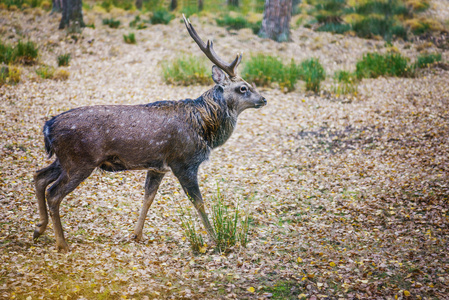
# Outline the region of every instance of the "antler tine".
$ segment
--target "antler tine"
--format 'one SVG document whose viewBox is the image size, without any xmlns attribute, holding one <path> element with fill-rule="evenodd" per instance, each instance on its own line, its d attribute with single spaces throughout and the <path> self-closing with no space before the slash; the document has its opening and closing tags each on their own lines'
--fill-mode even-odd
<svg viewBox="0 0 449 300">
<path fill-rule="evenodd" d="M 200 48 L 210 60 L 210 61 L 216 65 L 228 74 L 232 78 L 237 77 L 236 70 L 237 67 L 240 63 L 242 58 L 242 54 L 238 54 L 234 60 L 231 64 L 229 64 L 222 60 L 216 53 L 213 48 L 213 41 L 208 40 L 206 45 L 203 41 L 199 36 L 190 22 L 191 21 L 187 19 L 183 13 L 183 18 L 187 29 L 190 35 Z"/>
</svg>

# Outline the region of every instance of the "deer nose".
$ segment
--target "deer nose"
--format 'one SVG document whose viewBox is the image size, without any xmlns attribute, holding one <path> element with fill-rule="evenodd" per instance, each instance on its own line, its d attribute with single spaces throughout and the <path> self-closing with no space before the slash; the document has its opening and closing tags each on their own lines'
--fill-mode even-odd
<svg viewBox="0 0 449 300">
<path fill-rule="evenodd" d="M 262 101 L 264 104 L 265 106 L 267 104 L 267 100 L 263 97 L 262 96 Z"/>
</svg>

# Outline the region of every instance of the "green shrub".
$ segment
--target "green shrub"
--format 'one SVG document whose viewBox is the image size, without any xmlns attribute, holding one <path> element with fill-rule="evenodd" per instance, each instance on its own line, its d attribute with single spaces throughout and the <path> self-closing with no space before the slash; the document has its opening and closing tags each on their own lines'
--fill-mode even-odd
<svg viewBox="0 0 449 300">
<path fill-rule="evenodd" d="M 385 15 L 409 15 L 409 12 L 405 5 L 401 2 L 396 0 L 387 0 L 389 1 L 381 0 L 376 0 L 372 1 L 368 1 L 356 6 L 355 9 L 356 13 L 366 15 L 374 14 Z"/>
<path fill-rule="evenodd" d="M 8 44 L 5 44 L 0 41 L 0 63 L 3 63 L 8 64 L 14 61 L 14 47 Z"/>
<path fill-rule="evenodd" d="M 181 13 L 183 14 L 188 18 L 193 15 L 199 13 L 199 10 L 197 5 L 190 5 L 186 6 L 181 9 Z"/>
<path fill-rule="evenodd" d="M 298 69 L 293 59 L 289 65 L 284 65 L 279 57 L 269 56 L 261 54 L 256 55 L 251 57 L 245 64 L 241 75 L 249 82 L 253 82 L 257 85 L 262 86 L 270 86 L 273 82 L 278 83 L 281 90 L 294 91 L 294 86 L 298 79 L 299 74 Z"/>
<path fill-rule="evenodd" d="M 321 1 L 315 5 L 315 8 L 318 10 L 330 11 L 334 11 L 342 10 L 346 5 L 346 0 L 323 0 Z"/>
<path fill-rule="evenodd" d="M 322 25 L 316 29 L 318 31 L 331 32 L 333 33 L 342 34 L 346 32 L 351 30 L 351 26 L 350 24 L 340 23 L 327 23 Z"/>
<path fill-rule="evenodd" d="M 114 7 L 120 8 L 126 10 L 130 10 L 134 8 L 134 1 L 132 0 L 106 0 L 102 1 L 101 5 L 105 10 L 109 11 Z"/>
<path fill-rule="evenodd" d="M 130 44 L 136 44 L 135 34 L 134 33 L 130 33 L 127 35 L 123 35 L 125 43 Z"/>
<path fill-rule="evenodd" d="M 159 9 L 154 12 L 150 19 L 151 24 L 166 24 L 170 23 L 171 20 L 174 19 L 174 15 L 167 11 L 168 10 L 161 8 L 163 9 Z"/>
<path fill-rule="evenodd" d="M 204 60 L 194 56 L 184 56 L 171 61 L 165 62 L 162 64 L 163 76 L 166 83 L 173 84 L 182 85 L 201 84 L 205 85 L 210 83 L 210 70 L 208 69 Z"/>
<path fill-rule="evenodd" d="M 132 20 L 129 24 L 130 27 L 138 29 L 138 30 L 147 28 L 146 22 L 147 24 L 148 22 L 149 21 L 145 21 L 140 18 L 140 16 L 136 16 L 133 21 Z"/>
<path fill-rule="evenodd" d="M 40 77 L 44 79 L 52 79 L 54 75 L 55 71 L 56 70 L 52 67 L 47 65 L 44 65 L 40 66 L 35 70 L 36 74 Z"/>
<path fill-rule="evenodd" d="M 252 29 L 253 33 L 256 34 L 258 33 L 261 27 L 261 21 L 254 23 L 247 21 L 246 18 L 240 15 L 233 17 L 229 15 L 224 15 L 220 18 L 216 19 L 217 25 L 222 27 L 226 27 L 228 29 L 239 30 L 244 28 L 248 28 Z"/>
<path fill-rule="evenodd" d="M 58 66 L 68 66 L 71 58 L 71 54 L 69 53 L 65 53 L 67 54 L 62 54 L 57 57 Z"/>
<path fill-rule="evenodd" d="M 436 62 L 438 62 L 442 60 L 442 56 L 441 53 L 425 53 L 427 54 L 422 54 L 418 56 L 415 65 L 418 68 L 423 68 L 427 67 Z"/>
<path fill-rule="evenodd" d="M 306 82 L 306 90 L 317 92 L 320 90 L 320 86 L 321 82 L 325 79 L 325 71 L 318 59 L 312 58 L 311 59 L 307 59 L 301 62 L 299 66 L 299 75 L 300 79 Z"/>
<path fill-rule="evenodd" d="M 120 20 L 115 20 L 112 18 L 107 18 L 102 20 L 103 25 L 107 25 L 111 28 L 117 28 L 119 27 L 121 23 Z"/>
<path fill-rule="evenodd" d="M 19 41 L 15 47 L 14 48 L 13 54 L 14 58 L 14 61 L 17 62 L 24 64 L 33 64 L 37 61 L 38 55 L 38 48 L 36 44 L 34 42 L 30 41 L 25 42 Z"/>
<path fill-rule="evenodd" d="M 337 71 L 334 75 L 334 79 L 335 83 L 333 87 L 333 92 L 339 95 L 353 94 L 357 93 L 358 88 L 357 87 L 358 80 L 355 74 L 347 71 Z"/>
<path fill-rule="evenodd" d="M 401 38 L 405 40 L 407 39 L 407 32 L 405 28 L 401 24 L 397 23 L 391 18 L 381 18 L 377 16 L 370 16 L 352 24 L 352 28 L 356 33 L 360 37 L 366 38 L 370 38 L 376 35 L 380 36 L 387 40 L 388 40 L 394 37 Z"/>
<path fill-rule="evenodd" d="M 0 67 L 0 86 L 4 85 L 5 84 L 16 84 L 21 81 L 20 80 L 21 74 L 21 70 L 18 68 L 10 65 L 8 66 L 4 66 Z"/>
<path fill-rule="evenodd" d="M 358 79 L 365 78 L 375 78 L 386 75 L 389 76 L 396 76 L 400 77 L 407 76 L 411 75 L 412 70 L 408 67 L 408 63 L 407 59 L 400 54 L 395 53 L 391 54 L 368 53 L 363 56 L 362 60 L 358 61 L 356 65 L 356 74 Z"/>
</svg>

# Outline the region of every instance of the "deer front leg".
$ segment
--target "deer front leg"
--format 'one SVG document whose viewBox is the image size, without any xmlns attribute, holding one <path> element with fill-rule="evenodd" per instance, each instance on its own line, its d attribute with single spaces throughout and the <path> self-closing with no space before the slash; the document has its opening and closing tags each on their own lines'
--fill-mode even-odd
<svg viewBox="0 0 449 300">
<path fill-rule="evenodd" d="M 132 238 L 139 242 L 142 238 L 142 233 L 146 216 L 151 205 L 153 201 L 165 173 L 160 173 L 152 171 L 148 171 L 145 183 L 145 195 L 139 217 L 135 228 L 133 237 Z"/>
<path fill-rule="evenodd" d="M 211 225 L 205 210 L 204 204 L 198 184 L 197 179 L 197 168 L 193 169 L 193 170 L 188 168 L 184 169 L 181 168 L 173 171 L 175 175 L 178 179 L 184 191 L 189 198 L 193 204 L 198 213 L 207 232 L 211 240 L 214 241 L 216 240 L 215 233 Z"/>
</svg>

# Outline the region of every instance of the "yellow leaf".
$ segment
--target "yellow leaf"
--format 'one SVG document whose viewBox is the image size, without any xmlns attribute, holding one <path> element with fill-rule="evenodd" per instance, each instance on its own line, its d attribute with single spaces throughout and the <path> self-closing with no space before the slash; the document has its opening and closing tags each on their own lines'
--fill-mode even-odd
<svg viewBox="0 0 449 300">
<path fill-rule="evenodd" d="M 410 296 L 410 292 L 406 290 L 404 290 L 403 294 L 404 292 L 404 296 L 409 297 Z"/>
<path fill-rule="evenodd" d="M 306 294 L 302 293 L 303 294 L 298 295 L 298 299 L 302 299 L 307 297 Z"/>
<path fill-rule="evenodd" d="M 331 267 L 335 267 L 337 265 L 333 262 L 331 262 L 329 263 Z"/>
<path fill-rule="evenodd" d="M 303 260 L 299 257 L 297 259 L 298 264 L 299 262 L 300 264 Z"/>
<path fill-rule="evenodd" d="M 251 287 L 247 288 L 248 291 L 252 293 L 256 292 L 255 291 L 255 288 L 254 287 Z"/>
</svg>

